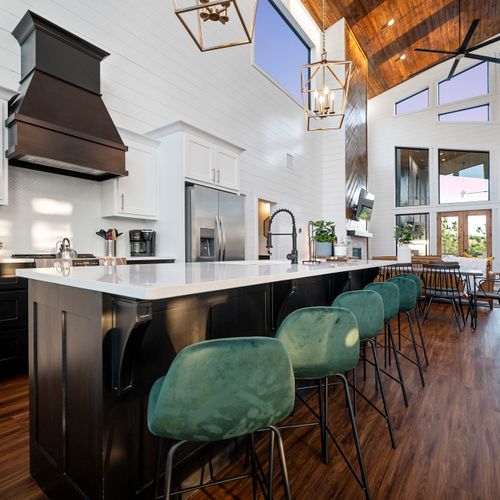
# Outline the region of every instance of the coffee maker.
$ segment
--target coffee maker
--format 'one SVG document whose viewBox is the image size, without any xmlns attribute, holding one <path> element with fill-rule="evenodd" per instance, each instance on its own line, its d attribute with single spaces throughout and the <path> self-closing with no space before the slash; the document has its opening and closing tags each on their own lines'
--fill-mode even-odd
<svg viewBox="0 0 500 500">
<path fill-rule="evenodd" d="M 155 249 L 156 231 L 149 229 L 138 229 L 129 231 L 130 251 L 132 257 L 144 257 L 155 256 Z"/>
</svg>

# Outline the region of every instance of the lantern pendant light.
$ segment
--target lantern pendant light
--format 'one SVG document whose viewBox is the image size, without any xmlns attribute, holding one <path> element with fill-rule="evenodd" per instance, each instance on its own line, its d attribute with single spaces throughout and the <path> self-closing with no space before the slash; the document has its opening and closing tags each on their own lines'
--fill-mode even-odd
<svg viewBox="0 0 500 500">
<path fill-rule="evenodd" d="M 322 33 L 322 49 L 321 60 L 303 66 L 301 70 L 301 87 L 307 130 L 311 131 L 340 129 L 343 124 L 346 109 L 348 92 L 352 68 L 352 61 L 334 60 L 328 60 L 326 51 L 325 32 L 325 0 L 323 0 Z"/>
<path fill-rule="evenodd" d="M 182 24 L 198 47 L 202 52 L 223 48 L 251 43 L 253 39 L 258 0 L 173 0 L 175 13 Z"/>
</svg>

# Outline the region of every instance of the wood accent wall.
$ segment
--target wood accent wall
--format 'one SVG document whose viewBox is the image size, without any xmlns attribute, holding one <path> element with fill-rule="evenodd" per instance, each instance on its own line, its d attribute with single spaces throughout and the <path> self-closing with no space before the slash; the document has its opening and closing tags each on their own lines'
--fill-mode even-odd
<svg viewBox="0 0 500 500">
<path fill-rule="evenodd" d="M 357 198 L 360 188 L 366 188 L 367 184 L 368 170 L 367 137 L 367 109 L 368 87 L 368 62 L 366 56 L 360 47 L 354 35 L 346 23 L 345 39 L 346 59 L 352 61 L 353 69 L 350 85 L 344 125 L 345 131 L 346 204 L 346 219 L 353 219 L 352 208 L 353 204 L 357 202 Z"/>
</svg>

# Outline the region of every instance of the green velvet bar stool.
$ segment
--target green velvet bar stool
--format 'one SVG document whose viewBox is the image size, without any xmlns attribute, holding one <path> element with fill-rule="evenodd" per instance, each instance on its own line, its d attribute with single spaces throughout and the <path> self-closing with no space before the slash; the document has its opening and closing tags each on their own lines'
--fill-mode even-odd
<svg viewBox="0 0 500 500">
<path fill-rule="evenodd" d="M 418 328 L 421 345 L 427 365 L 429 365 L 428 355 L 424 337 L 423 332 L 422 322 L 420 320 L 418 308 L 419 301 L 420 301 L 426 298 L 423 295 L 423 284 L 421 278 L 415 274 L 411 273 L 406 273 L 395 276 L 396 277 L 401 277 L 412 280 L 415 284 L 417 288 L 417 301 L 413 311 L 416 323 Z"/>
<path fill-rule="evenodd" d="M 356 318 L 349 310 L 335 307 L 309 307 L 294 311 L 285 318 L 278 329 L 276 336 L 284 345 L 289 352 L 296 380 L 318 380 L 319 416 L 297 391 L 297 396 L 319 420 L 321 431 L 321 444 L 323 460 L 328 464 L 328 435 L 330 437 L 365 493 L 366 498 L 371 498 L 363 457 L 350 396 L 348 383 L 343 373 L 355 367 L 359 359 L 359 336 Z M 361 473 L 360 478 L 328 426 L 328 379 L 336 376 L 342 382 L 357 454 L 358 463 Z M 301 427 L 319 424 L 313 423 L 284 425 L 279 428 L 288 428 Z"/>
<path fill-rule="evenodd" d="M 369 344 L 372 352 L 373 362 L 369 361 L 365 355 L 363 358 L 375 367 L 376 383 L 380 389 L 381 397 L 383 405 L 383 412 L 368 398 L 357 388 L 355 371 L 353 374 L 353 380 L 352 389 L 361 397 L 385 419 L 387 424 L 392 447 L 396 449 L 397 445 L 388 408 L 378 360 L 376 338 L 382 331 L 384 324 L 384 306 L 382 298 L 379 293 L 369 290 L 358 290 L 346 292 L 341 294 L 333 301 L 332 306 L 345 308 L 351 311 L 357 319 L 360 338 L 360 342 Z"/>
<path fill-rule="evenodd" d="M 413 324 L 410 312 L 415 310 L 418 296 L 418 288 L 414 281 L 414 280 L 407 278 L 407 274 L 391 278 L 387 281 L 397 285 L 400 293 L 400 303 L 398 315 L 398 328 L 399 346 L 398 353 L 413 364 L 418 367 L 422 385 L 425 386 L 425 382 L 422 365 L 420 360 L 419 347 L 415 339 L 413 328 Z M 401 339 L 402 338 L 400 317 L 403 312 L 406 317 L 409 325 L 410 336 L 409 340 L 412 342 L 415 354 L 415 359 L 413 360 L 401 351 Z"/>
<path fill-rule="evenodd" d="M 177 354 L 166 375 L 155 382 L 150 392 L 148 404 L 148 427 L 151 433 L 161 438 L 167 438 L 177 441 L 169 450 L 166 460 L 164 498 L 245 477 L 252 477 L 254 498 L 256 494 L 257 471 L 255 465 L 255 452 L 252 447 L 252 473 L 246 474 L 173 491 L 171 487 L 174 456 L 177 450 L 187 442 L 199 442 L 216 441 L 246 436 L 252 437 L 256 431 L 267 429 L 277 441 L 285 498 L 291 499 L 283 445 L 280 434 L 275 424 L 289 415 L 293 408 L 295 397 L 295 386 L 290 358 L 282 343 L 276 339 L 260 337 L 244 337 L 204 341 L 190 345 Z M 271 496 L 271 472 L 268 487 Z"/>
<path fill-rule="evenodd" d="M 396 378 L 382 368 L 381 371 L 390 378 L 400 384 L 405 406 L 408 407 L 408 399 L 404 379 L 399 361 L 398 352 L 394 340 L 392 332 L 391 320 L 399 315 L 399 289 L 396 284 L 388 282 L 374 282 L 365 286 L 364 289 L 373 291 L 379 294 L 383 300 L 384 310 L 385 336 L 387 336 L 389 349 L 392 349 L 398 374 L 398 378 Z M 390 361 L 390 352 L 389 359 Z"/>
</svg>

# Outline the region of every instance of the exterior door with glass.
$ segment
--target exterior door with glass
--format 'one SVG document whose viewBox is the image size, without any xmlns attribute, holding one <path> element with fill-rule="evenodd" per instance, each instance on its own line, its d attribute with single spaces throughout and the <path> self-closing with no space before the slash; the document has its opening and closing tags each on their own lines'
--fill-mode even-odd
<svg viewBox="0 0 500 500">
<path fill-rule="evenodd" d="M 475 210 L 471 211 L 463 211 L 443 212 L 437 213 L 437 250 L 440 255 L 472 256 L 477 257 L 488 257 L 492 255 L 491 232 L 491 210 Z"/>
</svg>

